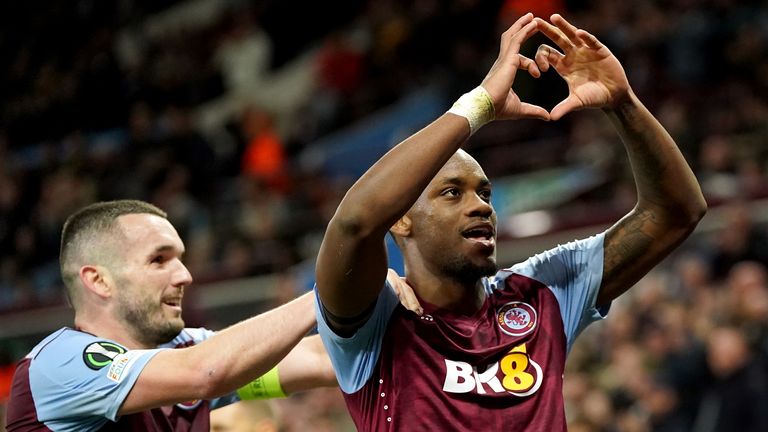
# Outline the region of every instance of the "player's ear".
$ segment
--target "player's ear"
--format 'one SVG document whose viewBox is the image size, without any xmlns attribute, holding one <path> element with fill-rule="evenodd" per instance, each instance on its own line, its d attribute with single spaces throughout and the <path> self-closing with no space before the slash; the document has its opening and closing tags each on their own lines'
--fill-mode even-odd
<svg viewBox="0 0 768 432">
<path fill-rule="evenodd" d="M 78 275 L 86 291 L 91 292 L 102 298 L 107 298 L 111 296 L 112 288 L 113 285 L 110 273 L 105 267 L 96 265 L 85 265 L 80 268 Z"/>
<path fill-rule="evenodd" d="M 410 217 L 406 214 L 399 219 L 390 229 L 393 234 L 402 237 L 410 237 L 412 223 Z"/>
</svg>

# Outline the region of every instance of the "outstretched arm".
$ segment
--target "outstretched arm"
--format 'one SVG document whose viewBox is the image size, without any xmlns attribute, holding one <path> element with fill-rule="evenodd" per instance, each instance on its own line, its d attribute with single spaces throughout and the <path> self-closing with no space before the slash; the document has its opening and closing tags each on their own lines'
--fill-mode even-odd
<svg viewBox="0 0 768 432">
<path fill-rule="evenodd" d="M 693 230 L 706 211 L 706 203 L 696 178 L 670 135 L 643 105 L 632 91 L 622 66 L 609 49 L 589 33 L 572 25 L 559 15 L 553 15 L 550 23 L 537 18 L 540 30 L 556 44 L 562 52 L 544 44 L 537 50 L 536 61 L 540 69 L 546 71 L 551 65 L 565 79 L 569 88 L 569 96 L 551 111 L 551 119 L 558 119 L 570 111 L 586 108 L 602 108 L 621 136 L 630 160 L 637 189 L 638 201 L 634 209 L 606 232 L 604 248 L 604 266 L 602 283 L 596 305 L 606 305 L 628 289 L 680 244 Z"/>
<path fill-rule="evenodd" d="M 332 387 L 337 385 L 336 377 L 328 355 L 319 336 L 315 335 L 304 338 L 278 365 L 281 386 L 287 395 L 320 387 Z"/>
<path fill-rule="evenodd" d="M 331 324 L 338 329 L 353 330 L 360 324 L 344 325 L 346 319 L 360 316 L 373 304 L 383 285 L 387 270 L 384 237 L 389 229 L 412 205 L 437 172 L 460 147 L 470 135 L 470 127 L 466 118 L 454 114 L 446 113 L 429 125 L 393 148 L 366 172 L 348 191 L 327 229 L 317 260 L 317 288 Z M 516 71 L 522 67 L 537 77 L 538 71 L 534 62 L 519 55 L 520 45 L 535 32 L 537 25 L 529 13 L 517 21 L 502 35 L 500 54 L 482 84 L 491 100 L 496 118 L 537 117 L 547 119 L 549 114 L 542 108 L 524 103 L 510 90 Z"/>
<path fill-rule="evenodd" d="M 164 350 L 156 354 L 147 364 L 119 410 L 120 415 L 127 414 L 161 406 L 199 399 L 212 399 L 233 391 L 270 370 L 295 347 L 316 323 L 315 319 L 313 293 L 307 293 L 291 302 L 224 329 L 198 345 L 186 348 Z"/>
<path fill-rule="evenodd" d="M 319 336 L 302 337 L 315 325 L 313 301 L 314 293 L 308 293 L 287 304 L 223 330 L 197 346 L 161 351 L 147 364 L 120 410 L 121 415 L 163 405 L 198 399 L 210 399 L 231 391 L 262 375 L 277 364 L 279 373 L 279 383 L 285 393 L 290 394 L 315 388 L 336 386 L 337 382 L 331 362 Z M 412 290 L 393 270 L 389 270 L 388 278 L 405 308 L 420 315 L 422 310 Z M 186 368 L 186 373 L 178 374 Z"/>
<path fill-rule="evenodd" d="M 319 387 L 330 387 L 338 385 L 330 358 L 319 336 L 319 335 L 306 337 L 278 364 L 280 384 L 287 395 Z M 402 305 L 407 309 L 422 316 L 423 310 L 411 287 L 394 270 L 388 269 L 387 280 L 394 289 Z"/>
</svg>

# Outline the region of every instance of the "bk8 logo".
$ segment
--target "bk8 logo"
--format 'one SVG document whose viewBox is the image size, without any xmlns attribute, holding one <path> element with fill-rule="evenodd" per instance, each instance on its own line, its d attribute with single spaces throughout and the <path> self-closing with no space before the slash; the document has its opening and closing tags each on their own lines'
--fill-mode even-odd
<svg viewBox="0 0 768 432">
<path fill-rule="evenodd" d="M 541 366 L 528 355 L 525 343 L 512 348 L 499 362 L 491 364 L 484 372 L 479 372 L 476 366 L 464 362 L 445 359 L 446 373 L 443 390 L 450 393 L 465 393 L 474 392 L 478 394 L 499 393 L 506 393 L 520 397 L 525 397 L 535 393 L 541 386 L 543 379 L 543 372 Z"/>
</svg>

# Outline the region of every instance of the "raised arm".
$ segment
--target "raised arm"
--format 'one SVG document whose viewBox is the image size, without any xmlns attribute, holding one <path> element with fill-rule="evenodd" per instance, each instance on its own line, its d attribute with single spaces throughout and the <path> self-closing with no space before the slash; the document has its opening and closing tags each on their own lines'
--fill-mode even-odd
<svg viewBox="0 0 768 432">
<path fill-rule="evenodd" d="M 467 118 L 447 112 L 429 125 L 393 148 L 369 169 L 348 191 L 327 228 L 317 261 L 316 278 L 319 294 L 332 325 L 338 329 L 358 327 L 357 320 L 374 302 L 383 285 L 387 271 L 384 237 L 391 226 L 406 213 L 433 177 L 470 135 L 471 130 Z M 499 56 L 482 84 L 493 105 L 485 120 L 496 118 L 507 119 L 525 117 L 548 118 L 548 114 L 543 108 L 524 103 L 510 89 L 517 70 L 522 67 L 537 77 L 539 72 L 534 62 L 519 55 L 520 44 L 537 31 L 532 15 L 528 14 L 517 21 L 502 36 Z"/>
<path fill-rule="evenodd" d="M 537 18 L 540 30 L 556 44 L 562 52 L 544 44 L 537 50 L 536 61 L 542 72 L 552 66 L 565 79 L 569 88 L 569 96 L 551 111 L 551 119 L 558 119 L 570 111 L 586 108 L 601 108 L 608 116 L 621 137 L 629 157 L 637 189 L 638 201 L 634 209 L 606 232 L 604 248 L 604 266 L 602 283 L 597 301 L 597 305 L 605 305 L 627 290 L 682 242 L 693 230 L 706 211 L 706 203 L 696 178 L 670 135 L 643 105 L 632 91 L 623 68 L 608 48 L 587 32 L 572 25 L 559 15 L 553 15 L 550 23 Z"/>
</svg>

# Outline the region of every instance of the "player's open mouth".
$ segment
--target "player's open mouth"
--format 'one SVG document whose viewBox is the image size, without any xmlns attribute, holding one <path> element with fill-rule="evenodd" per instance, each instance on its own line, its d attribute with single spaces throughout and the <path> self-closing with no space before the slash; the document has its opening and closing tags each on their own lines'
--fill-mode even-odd
<svg viewBox="0 0 768 432">
<path fill-rule="evenodd" d="M 163 301 L 163 304 L 172 308 L 180 311 L 181 309 L 181 299 L 167 299 Z"/>
<path fill-rule="evenodd" d="M 472 226 L 462 232 L 462 236 L 467 240 L 479 243 L 486 247 L 494 247 L 495 243 L 495 231 L 492 225 L 487 223 L 480 223 Z"/>
</svg>

